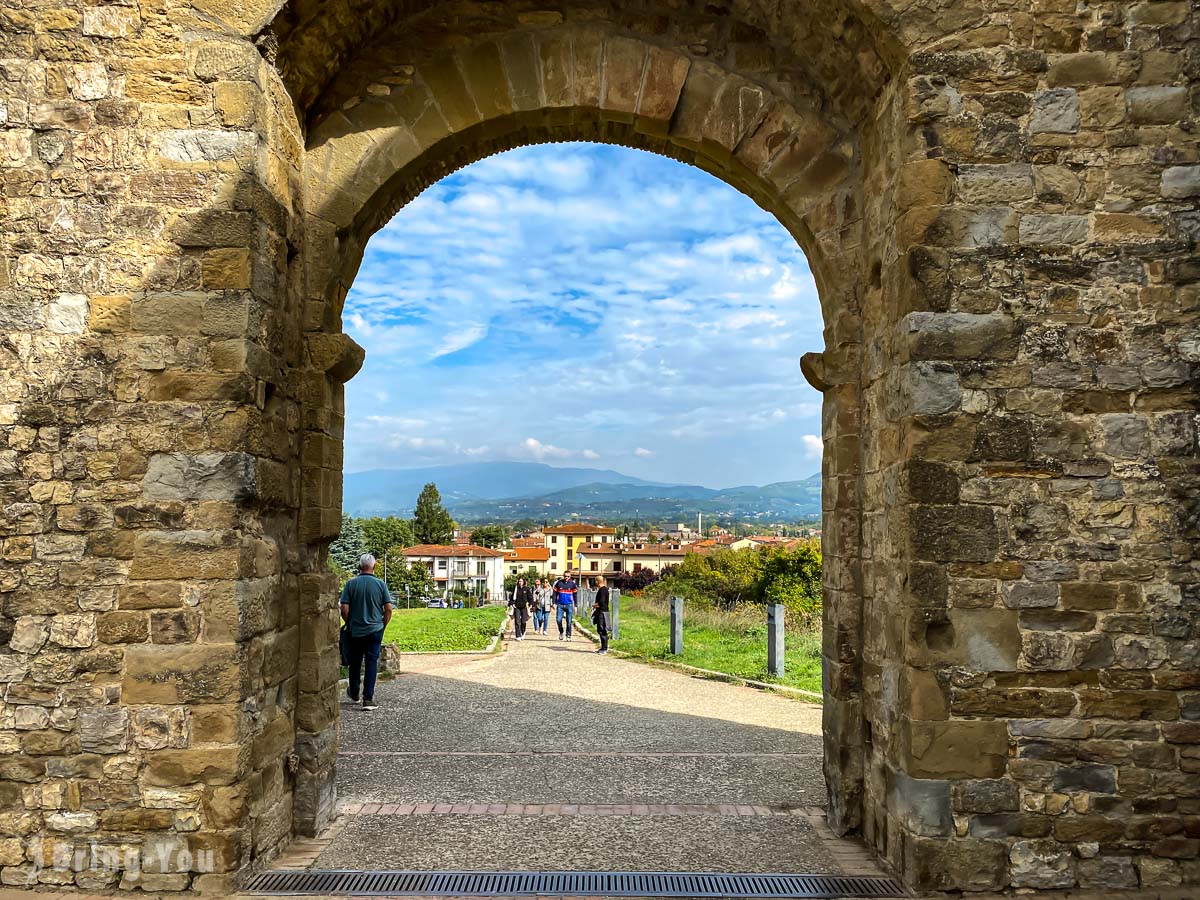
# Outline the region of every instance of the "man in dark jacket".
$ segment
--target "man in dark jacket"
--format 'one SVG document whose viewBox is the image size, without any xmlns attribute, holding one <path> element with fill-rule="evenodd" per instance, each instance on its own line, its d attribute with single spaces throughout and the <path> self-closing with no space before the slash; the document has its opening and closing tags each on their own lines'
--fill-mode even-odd
<svg viewBox="0 0 1200 900">
<path fill-rule="evenodd" d="M 513 615 L 514 638 L 519 641 L 524 639 L 530 608 L 534 601 L 532 589 L 527 586 L 524 578 L 519 578 L 511 603 Z"/>
<path fill-rule="evenodd" d="M 611 631 L 610 604 L 610 596 L 605 577 L 597 577 L 597 589 L 592 611 L 592 620 L 600 640 L 600 647 L 596 652 L 600 654 L 607 654 L 609 635 Z"/>
</svg>

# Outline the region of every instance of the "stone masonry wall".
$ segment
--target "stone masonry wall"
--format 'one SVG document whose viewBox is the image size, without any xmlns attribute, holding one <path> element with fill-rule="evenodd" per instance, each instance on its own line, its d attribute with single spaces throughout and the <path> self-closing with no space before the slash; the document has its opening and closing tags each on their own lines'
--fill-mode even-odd
<svg viewBox="0 0 1200 900">
<path fill-rule="evenodd" d="M 280 847 L 293 833 L 294 745 L 300 682 L 297 424 L 302 404 L 281 373 L 302 366 L 299 317 L 285 276 L 301 150 L 298 121 L 277 75 L 255 48 L 201 9 L 182 4 L 56 4 L 17 0 L 0 9 L 0 323 L 5 376 L 0 386 L 0 549 L 0 882 L 175 890 L 224 888 L 230 874 Z"/>
<path fill-rule="evenodd" d="M 803 369 L 826 394 L 826 762 L 832 823 L 862 835 L 914 888 L 964 891 L 1160 889 L 1200 883 L 1200 638 L 1197 627 L 1197 436 L 1200 12 L 1189 0 L 962 2 L 739 0 L 720 2 L 449 3 L 11 0 L 0 9 L 0 859 L 0 883 L 217 891 L 332 815 L 336 748 L 336 616 L 323 548 L 339 525 L 343 384 L 360 366 L 362 352 L 340 332 L 340 308 L 366 239 L 401 204 L 439 175 L 488 153 L 527 142 L 585 138 L 641 145 L 705 167 L 772 209 L 805 246 L 822 292 L 827 344 Z M 113 872 L 89 869 L 93 857 L 123 861 Z"/>
<path fill-rule="evenodd" d="M 867 838 L 915 884 L 936 889 L 1159 889 L 1200 881 L 1200 814 L 1196 539 L 1197 201 L 1200 191 L 1197 139 L 1198 11 L 1193 3 L 1087 4 L 1046 2 L 1017 9 L 957 4 L 956 35 L 921 41 L 880 109 L 879 164 L 867 189 L 884 234 L 881 302 L 866 313 L 864 543 L 868 555 L 863 660 L 868 762 L 864 821 Z M 895 25 L 911 35 L 927 23 L 897 15 Z"/>
</svg>

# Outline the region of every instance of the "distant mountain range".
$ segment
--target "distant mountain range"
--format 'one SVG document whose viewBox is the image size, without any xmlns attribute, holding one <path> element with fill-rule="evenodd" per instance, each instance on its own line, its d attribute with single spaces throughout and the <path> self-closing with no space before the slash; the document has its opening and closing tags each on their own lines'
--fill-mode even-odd
<svg viewBox="0 0 1200 900">
<path fill-rule="evenodd" d="M 717 490 L 694 485 L 651 482 L 611 470 L 555 467 L 538 463 L 488 462 L 412 469 L 380 469 L 344 475 L 343 508 L 352 516 L 410 515 L 417 496 L 425 483 L 435 482 L 450 513 L 461 522 L 512 521 L 524 518 L 558 520 L 574 517 L 596 520 L 692 521 L 698 512 L 710 518 L 793 520 L 820 516 L 820 474 L 803 480 Z"/>
</svg>

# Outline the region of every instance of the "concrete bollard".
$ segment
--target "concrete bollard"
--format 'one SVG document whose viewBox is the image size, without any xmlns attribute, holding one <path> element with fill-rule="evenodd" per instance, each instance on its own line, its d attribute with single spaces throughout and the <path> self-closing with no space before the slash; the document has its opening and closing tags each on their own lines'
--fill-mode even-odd
<svg viewBox="0 0 1200 900">
<path fill-rule="evenodd" d="M 771 604 L 767 607 L 768 673 L 779 678 L 784 675 L 785 623 L 785 613 L 783 604 Z"/>
<path fill-rule="evenodd" d="M 683 651 L 683 598 L 672 596 L 670 600 L 670 648 L 669 652 L 673 655 L 681 655 Z"/>
<path fill-rule="evenodd" d="M 610 615 L 611 625 L 610 642 L 617 639 L 619 635 L 619 615 L 621 594 L 620 590 L 613 587 L 610 591 Z"/>
</svg>

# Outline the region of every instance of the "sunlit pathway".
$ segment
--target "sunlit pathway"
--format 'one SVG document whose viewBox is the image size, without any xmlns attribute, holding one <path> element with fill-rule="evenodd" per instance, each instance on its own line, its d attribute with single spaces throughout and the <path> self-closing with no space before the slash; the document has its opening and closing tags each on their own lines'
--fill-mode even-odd
<svg viewBox="0 0 1200 900">
<path fill-rule="evenodd" d="M 338 773 L 341 815 L 323 840 L 298 844 L 285 864 L 318 868 L 524 870 L 782 871 L 863 874 L 876 871 L 857 845 L 835 840 L 824 824 L 819 707 L 741 687 L 697 679 L 672 671 L 596 654 L 588 641 L 559 642 L 553 633 L 547 638 L 533 635 L 493 656 L 406 656 L 407 673 L 377 690 L 380 709 L 370 712 L 344 707 Z"/>
</svg>

